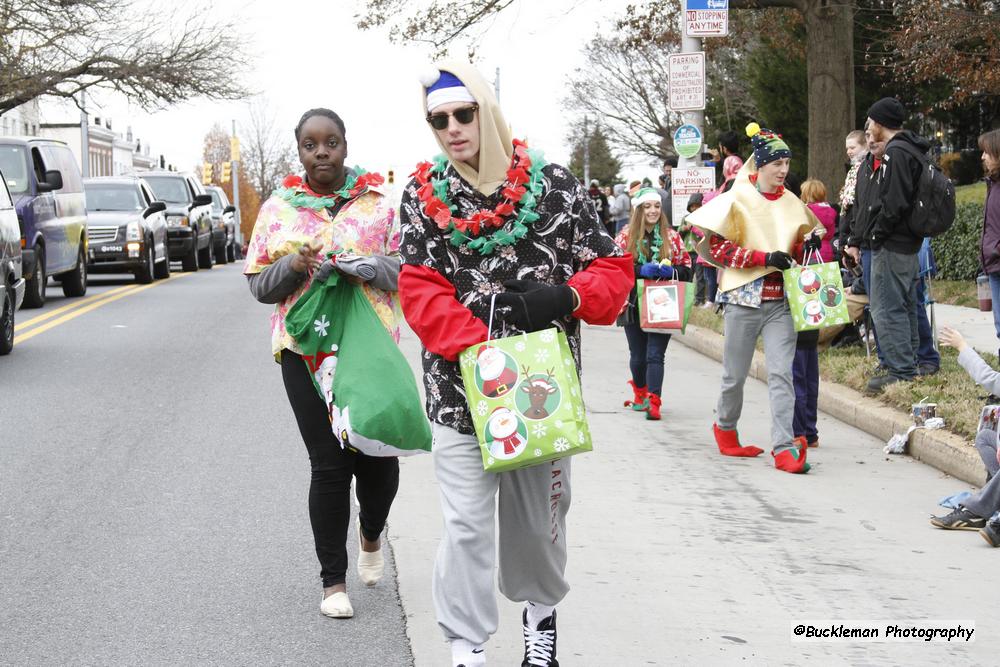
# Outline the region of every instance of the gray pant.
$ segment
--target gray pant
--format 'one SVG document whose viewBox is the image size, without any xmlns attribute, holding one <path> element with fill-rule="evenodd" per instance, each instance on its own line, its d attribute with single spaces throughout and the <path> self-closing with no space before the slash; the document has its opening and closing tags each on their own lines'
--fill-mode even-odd
<svg viewBox="0 0 1000 667">
<path fill-rule="evenodd" d="M 916 356 L 919 344 L 918 320 L 916 311 L 917 283 L 919 272 L 919 259 L 917 254 L 896 253 L 883 248 L 873 251 L 872 260 L 871 299 L 871 312 L 878 335 L 878 344 L 888 371 L 891 375 L 904 379 L 912 379 L 916 374 Z"/>
<path fill-rule="evenodd" d="M 732 304 L 726 304 L 722 390 L 717 407 L 717 424 L 724 430 L 735 430 L 742 411 L 744 385 L 751 366 L 757 338 L 762 335 L 768 378 L 769 399 L 772 417 L 771 434 L 773 451 L 779 452 L 793 447 L 793 419 L 795 399 L 792 370 L 797 338 L 787 301 L 763 301 L 760 309 Z"/>
<path fill-rule="evenodd" d="M 485 472 L 477 438 L 433 422 L 433 458 L 441 499 L 444 527 L 434 569 L 432 592 L 438 623 L 447 639 L 464 639 L 475 644 L 485 643 L 498 627 L 498 614 L 493 585 L 497 543 L 494 525 L 499 494 L 499 589 L 511 601 L 529 601 L 555 607 L 570 589 L 564 577 L 567 558 L 565 522 L 570 503 L 570 462 L 569 458 L 504 473 Z"/>
</svg>

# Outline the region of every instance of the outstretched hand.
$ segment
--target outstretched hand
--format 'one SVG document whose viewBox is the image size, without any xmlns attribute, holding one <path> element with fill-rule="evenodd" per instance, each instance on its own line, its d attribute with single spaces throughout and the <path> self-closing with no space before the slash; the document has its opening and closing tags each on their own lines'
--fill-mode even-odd
<svg viewBox="0 0 1000 667">
<path fill-rule="evenodd" d="M 939 343 L 955 348 L 958 352 L 962 352 L 968 345 L 967 341 L 964 338 L 958 331 L 950 327 L 944 326 L 939 332 Z"/>
</svg>

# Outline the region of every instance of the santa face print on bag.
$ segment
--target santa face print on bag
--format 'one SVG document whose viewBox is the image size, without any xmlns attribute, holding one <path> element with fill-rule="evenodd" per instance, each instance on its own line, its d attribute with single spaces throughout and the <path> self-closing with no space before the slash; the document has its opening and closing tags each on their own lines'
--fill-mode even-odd
<svg viewBox="0 0 1000 667">
<path fill-rule="evenodd" d="M 810 269 L 805 269 L 800 273 L 798 281 L 800 288 L 804 294 L 811 295 L 819 291 L 821 286 L 821 281 L 816 272 Z"/>
<path fill-rule="evenodd" d="M 483 346 L 479 351 L 476 363 L 475 381 L 480 392 L 487 398 L 499 398 L 513 390 L 518 380 L 518 373 L 516 363 L 512 358 L 500 349 L 490 346 Z"/>
<path fill-rule="evenodd" d="M 507 460 L 517 457 L 526 447 L 528 440 L 528 435 L 526 426 L 511 409 L 504 407 L 498 407 L 493 411 L 487 423 L 484 435 L 489 447 L 490 455 L 494 458 L 500 460 Z"/>
<path fill-rule="evenodd" d="M 659 286 L 647 287 L 647 320 L 652 323 L 657 322 L 670 322 L 680 319 L 678 301 L 677 286 Z"/>
</svg>

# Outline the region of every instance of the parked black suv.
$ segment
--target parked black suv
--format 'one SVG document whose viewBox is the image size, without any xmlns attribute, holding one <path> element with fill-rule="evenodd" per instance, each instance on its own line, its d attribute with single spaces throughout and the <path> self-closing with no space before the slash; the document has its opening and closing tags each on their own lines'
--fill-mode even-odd
<svg viewBox="0 0 1000 667">
<path fill-rule="evenodd" d="M 86 178 L 83 183 L 87 198 L 88 224 L 88 270 L 92 273 L 133 273 L 139 283 L 146 284 L 158 279 L 169 277 L 170 271 L 167 231 L 164 213 L 166 206 L 164 202 L 157 201 L 148 185 L 139 178 L 132 176 Z"/>
<path fill-rule="evenodd" d="M 0 174 L 0 355 L 5 355 L 11 352 L 14 342 L 14 325 L 15 313 L 21 305 L 25 291 L 25 282 L 22 277 L 22 259 L 21 236 L 17 216 L 12 199 L 2 174 Z"/>
<path fill-rule="evenodd" d="M 213 248 L 213 235 L 211 215 L 211 198 L 192 175 L 184 173 L 164 171 L 141 172 L 140 177 L 148 183 L 157 199 L 166 203 L 167 232 L 170 260 L 181 260 L 184 271 L 195 271 L 200 268 L 209 269 L 214 265 Z"/>
<path fill-rule="evenodd" d="M 212 211 L 215 261 L 220 264 L 235 261 L 235 206 L 231 205 L 225 192 L 220 186 L 209 186 L 205 189 L 212 198 Z"/>
</svg>

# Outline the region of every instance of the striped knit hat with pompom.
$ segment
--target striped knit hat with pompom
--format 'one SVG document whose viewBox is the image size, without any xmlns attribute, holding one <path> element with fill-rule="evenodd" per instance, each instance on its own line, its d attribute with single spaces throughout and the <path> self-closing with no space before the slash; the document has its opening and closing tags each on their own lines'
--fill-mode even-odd
<svg viewBox="0 0 1000 667">
<path fill-rule="evenodd" d="M 746 126 L 746 134 L 751 140 L 753 148 L 753 157 L 757 168 L 779 159 L 792 157 L 790 149 L 781 136 L 766 128 L 762 128 L 755 121 Z"/>
</svg>

